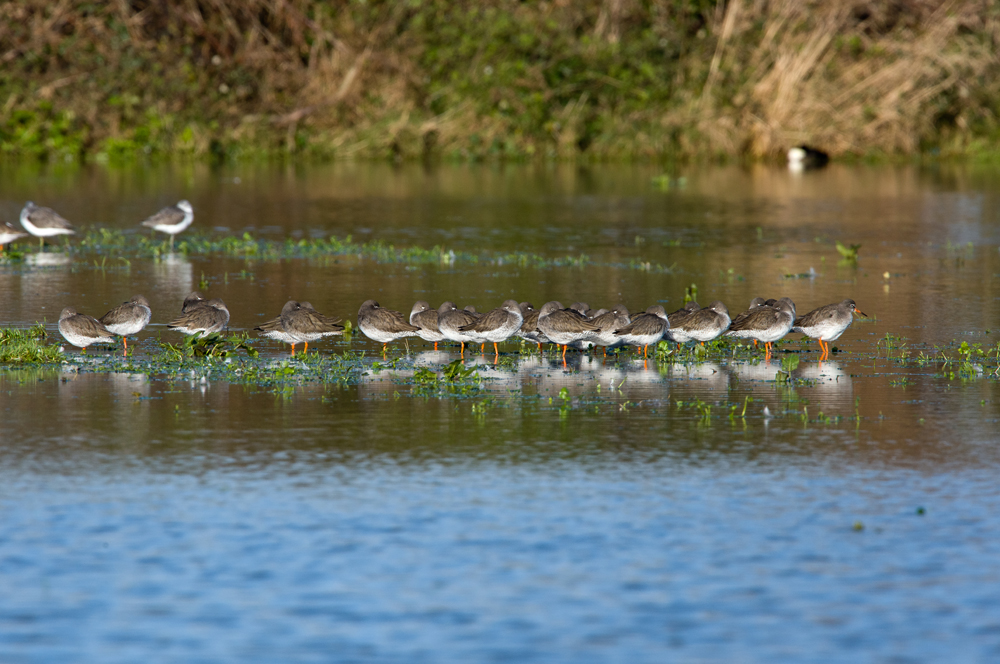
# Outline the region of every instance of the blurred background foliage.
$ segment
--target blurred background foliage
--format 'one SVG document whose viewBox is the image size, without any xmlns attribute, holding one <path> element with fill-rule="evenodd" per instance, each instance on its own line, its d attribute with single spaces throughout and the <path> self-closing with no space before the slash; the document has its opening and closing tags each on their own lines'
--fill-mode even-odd
<svg viewBox="0 0 1000 664">
<path fill-rule="evenodd" d="M 947 2 L 936 0 L 727 0 L 612 0 L 543 2 L 423 0 L 317 2 L 313 0 L 183 0 L 168 3 L 145 0 L 15 0 L 0 3 L 0 152 L 49 158 L 129 159 L 150 155 L 246 158 L 292 153 L 322 158 L 569 159 L 599 160 L 770 157 L 806 141 L 839 156 L 953 155 L 994 158 L 998 134 L 1000 5 L 986 0 Z"/>
</svg>

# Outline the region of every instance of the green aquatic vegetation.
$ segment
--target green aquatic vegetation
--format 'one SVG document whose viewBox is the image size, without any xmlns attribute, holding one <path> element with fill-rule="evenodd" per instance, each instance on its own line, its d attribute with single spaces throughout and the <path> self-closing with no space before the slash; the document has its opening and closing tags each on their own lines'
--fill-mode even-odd
<svg viewBox="0 0 1000 664">
<path fill-rule="evenodd" d="M 754 400 L 749 395 L 745 395 L 739 417 L 745 421 L 747 406 Z M 738 402 L 731 405 L 730 408 L 729 418 L 731 421 L 735 419 L 736 415 L 736 410 L 740 409 L 740 405 Z"/>
<path fill-rule="evenodd" d="M 414 372 L 413 381 L 419 385 L 436 385 L 439 379 L 437 373 L 427 368 L 421 368 Z"/>
<path fill-rule="evenodd" d="M 494 404 L 494 397 L 488 397 L 480 401 L 472 404 L 471 411 L 481 422 L 487 413 Z"/>
<path fill-rule="evenodd" d="M 662 174 L 651 178 L 651 183 L 653 187 L 660 191 L 664 192 L 674 190 L 681 190 L 686 188 L 687 184 L 687 178 L 683 176 L 676 177 L 672 177 L 666 174 Z"/>
<path fill-rule="evenodd" d="M 103 254 L 99 259 L 95 259 L 93 262 L 95 268 L 103 272 L 109 271 L 123 271 L 128 272 L 131 268 L 131 260 L 121 256 L 117 257 L 117 263 L 108 264 L 108 256 Z"/>
<path fill-rule="evenodd" d="M 179 361 L 188 358 L 228 358 L 241 351 L 246 352 L 249 357 L 254 358 L 258 357 L 258 352 L 250 343 L 250 337 L 247 331 L 239 334 L 226 337 L 219 334 L 213 334 L 206 336 L 186 336 L 182 342 L 176 346 L 169 343 L 162 343 L 163 349 L 169 358 L 175 361 Z"/>
<path fill-rule="evenodd" d="M 825 425 L 838 424 L 842 421 L 842 416 L 836 415 L 831 416 L 826 414 L 822 411 L 819 411 L 816 418 L 812 422 Z"/>
<path fill-rule="evenodd" d="M 726 282 L 730 284 L 737 282 L 741 282 L 745 281 L 745 277 L 736 273 L 734 268 L 729 268 L 726 270 L 720 270 L 720 278 Z"/>
<path fill-rule="evenodd" d="M 247 390 L 273 393 L 277 399 L 294 399 L 303 393 L 297 387 L 309 384 L 329 386 L 319 398 L 326 404 L 338 399 L 337 391 L 365 381 L 365 373 L 397 369 L 391 381 L 400 387 L 387 393 L 387 398 L 472 399 L 473 413 L 480 421 L 503 397 L 487 396 L 483 389 L 494 369 L 482 365 L 466 366 L 460 358 L 443 365 L 414 367 L 412 357 L 404 356 L 388 360 L 366 358 L 364 352 L 348 350 L 329 354 L 315 351 L 277 359 L 252 356 L 241 352 L 227 356 L 186 354 L 181 348 L 160 343 L 156 354 L 123 357 L 104 353 L 81 360 L 74 368 L 82 372 L 145 374 L 181 384 L 193 385 L 220 382 L 246 386 Z M 631 401 L 623 390 L 626 377 L 610 385 L 593 382 L 591 389 L 574 396 L 568 387 L 561 387 L 548 397 L 549 411 L 558 411 L 560 421 L 567 421 L 574 416 L 615 410 L 622 413 L 646 412 L 648 403 L 656 410 L 659 400 Z M 747 394 L 740 399 L 709 402 L 697 397 L 675 402 L 678 411 L 689 411 L 693 426 L 708 427 L 715 420 L 742 420 L 747 427 L 749 404 L 755 400 Z M 504 390 L 509 400 L 525 404 L 542 403 L 543 396 L 515 387 Z M 790 392 L 788 404 L 795 404 L 808 418 L 807 402 Z M 839 424 L 843 418 L 820 413 L 814 421 L 826 424 Z M 592 379 L 578 382 L 582 388 Z M 789 407 L 785 414 L 799 412 Z M 780 396 L 784 387 L 775 389 Z M 859 421 L 856 403 L 855 418 Z"/>
<path fill-rule="evenodd" d="M 835 244 L 836 249 L 843 261 L 850 263 L 856 263 L 858 258 L 858 252 L 862 245 L 860 244 L 855 244 L 845 245 L 838 240 Z"/>
<path fill-rule="evenodd" d="M 175 253 L 184 256 L 223 256 L 237 259 L 274 261 L 298 258 L 321 258 L 352 257 L 389 264 L 422 265 L 489 265 L 544 269 L 599 266 L 624 268 L 655 273 L 670 274 L 676 271 L 676 264 L 668 265 L 635 258 L 627 263 L 601 263 L 585 254 L 549 257 L 527 252 L 477 252 L 457 251 L 436 245 L 430 248 L 415 246 L 398 247 L 382 240 L 358 243 L 349 236 L 342 239 L 332 236 L 327 238 L 271 240 L 257 238 L 247 231 L 240 236 L 215 236 L 203 230 L 185 234 L 174 246 Z M 167 253 L 167 243 L 144 236 L 97 228 L 90 228 L 80 232 L 80 241 L 67 244 L 67 252 L 79 255 L 97 255 L 95 266 L 101 268 L 107 265 L 107 256 L 115 256 L 116 260 L 135 258 L 162 259 Z M 252 278 L 249 269 L 240 273 L 246 278 Z M 207 280 L 203 274 L 201 288 L 207 288 Z"/>
<path fill-rule="evenodd" d="M 456 360 L 442 367 L 442 375 L 444 379 L 450 382 L 460 382 L 475 379 L 478 375 L 478 367 L 475 366 L 469 367 L 464 366 L 462 360 Z"/>
<path fill-rule="evenodd" d="M 959 374 L 966 378 L 971 378 L 979 376 L 983 374 L 983 368 L 980 362 L 976 361 L 985 359 L 986 353 L 978 342 L 971 345 L 966 341 L 962 341 L 956 351 L 960 359 L 959 370 Z"/>
<path fill-rule="evenodd" d="M 876 349 L 884 349 L 887 360 L 895 359 L 900 362 L 904 362 L 910 355 L 908 348 L 907 338 L 902 336 L 887 333 L 884 338 L 880 339 L 876 344 Z"/>
<path fill-rule="evenodd" d="M 26 330 L 11 328 L 0 328 L 0 364 L 14 365 L 25 364 L 36 364 L 60 362 L 64 356 L 57 345 L 48 345 L 44 343 L 47 335 L 44 325 L 39 323 Z"/>
<path fill-rule="evenodd" d="M 397 371 L 400 367 L 400 363 L 405 361 L 403 357 L 396 357 L 390 360 L 385 359 L 382 361 L 376 361 L 372 362 L 371 367 L 372 372 L 375 376 L 383 371 Z"/>
<path fill-rule="evenodd" d="M 658 342 L 654 351 L 654 358 L 658 364 L 670 364 L 676 361 L 675 345 L 670 342 L 663 340 Z"/>
<path fill-rule="evenodd" d="M 989 359 L 1000 363 L 1000 346 L 985 348 L 979 343 L 960 342 L 956 340 L 947 345 L 955 348 L 955 357 L 949 356 L 942 347 L 934 346 L 937 355 L 930 355 L 921 350 L 913 360 L 915 365 L 923 367 L 936 362 L 940 362 L 940 376 L 950 379 L 959 378 L 963 380 L 977 379 L 987 374 L 985 364 Z M 1000 365 L 988 375 L 997 376 L 1000 372 Z M 906 356 L 899 363 L 905 363 Z"/>
<path fill-rule="evenodd" d="M 965 258 L 972 258 L 975 250 L 975 246 L 971 241 L 964 244 L 953 244 L 950 239 L 946 241 L 945 248 L 946 253 L 952 256 L 963 254 Z"/>
<path fill-rule="evenodd" d="M 713 354 L 713 352 L 718 347 L 711 345 L 716 342 L 710 342 L 710 344 L 703 345 L 699 343 L 695 343 L 688 346 L 688 356 L 696 361 L 703 361 L 708 359 L 709 355 Z"/>
<path fill-rule="evenodd" d="M 561 402 L 559 405 L 559 410 L 560 418 L 563 419 L 567 418 L 572 408 L 572 398 L 567 387 L 562 387 L 558 393 L 558 397 Z"/>
<path fill-rule="evenodd" d="M 789 383 L 793 381 L 792 373 L 797 369 L 800 363 L 800 360 L 797 354 L 789 354 L 782 358 L 781 364 L 781 368 L 776 375 L 776 382 L 783 383 Z"/>
<path fill-rule="evenodd" d="M 446 394 L 454 396 L 469 396 L 478 392 L 481 387 L 483 378 L 478 373 L 478 367 L 465 367 L 461 358 L 441 367 L 440 374 L 427 367 L 422 367 L 413 372 L 412 380 L 413 386 L 413 394 L 428 396 L 432 394 Z"/>
<path fill-rule="evenodd" d="M 653 356 L 659 364 L 664 365 L 682 362 L 696 362 L 734 360 L 738 359 L 756 363 L 763 359 L 762 347 L 755 347 L 752 343 L 746 343 L 739 339 L 727 337 L 720 337 L 703 345 L 699 343 L 693 343 L 682 346 L 681 350 L 677 350 L 676 343 L 664 340 L 660 341 L 655 348 Z"/>
<path fill-rule="evenodd" d="M 25 251 L 12 248 L 14 245 L 7 245 L 7 246 L 1 254 L 0 252 L 0 264 L 9 263 L 19 263 L 24 261 L 25 255 Z"/>
<path fill-rule="evenodd" d="M 695 411 L 698 415 L 701 423 L 706 423 L 711 419 L 712 405 L 696 397 L 695 399 L 686 402 L 682 400 L 676 400 L 675 403 L 678 409 L 690 409 Z"/>
<path fill-rule="evenodd" d="M 504 354 L 499 357 L 494 366 L 496 368 L 511 371 L 515 371 L 519 363 L 518 358 L 512 354 Z M 522 354 L 524 351 L 522 344 L 522 348 L 519 348 L 518 354 Z"/>
<path fill-rule="evenodd" d="M 92 250 L 101 253 L 114 253 L 124 249 L 132 242 L 132 238 L 127 237 L 124 233 L 118 230 L 100 227 L 89 229 L 80 236 L 76 244 L 78 248 L 83 248 Z"/>
</svg>

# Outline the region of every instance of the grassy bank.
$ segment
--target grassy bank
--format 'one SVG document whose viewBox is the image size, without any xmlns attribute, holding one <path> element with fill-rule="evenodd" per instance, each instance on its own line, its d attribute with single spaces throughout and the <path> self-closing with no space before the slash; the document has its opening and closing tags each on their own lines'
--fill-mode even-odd
<svg viewBox="0 0 1000 664">
<path fill-rule="evenodd" d="M 488 4 L 447 0 L 378 1 L 321 3 L 310 0 L 190 0 L 174 3 L 16 0 L 0 3 L 0 153 L 60 158 L 126 159 L 146 155 L 238 158 L 292 153 L 327 158 L 674 158 L 777 155 L 800 141 L 820 145 L 835 155 L 903 155 L 924 154 L 993 156 L 1000 133 L 1000 64 L 994 56 L 1000 37 L 1000 8 L 986 1 L 895 0 L 891 2 L 771 0 L 767 2 L 690 0 L 519 3 L 502 0 Z"/>
</svg>

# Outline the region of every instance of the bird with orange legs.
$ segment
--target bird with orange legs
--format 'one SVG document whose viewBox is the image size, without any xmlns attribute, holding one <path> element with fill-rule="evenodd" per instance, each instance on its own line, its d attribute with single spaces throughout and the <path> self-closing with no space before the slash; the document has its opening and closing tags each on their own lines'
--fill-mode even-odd
<svg viewBox="0 0 1000 664">
<path fill-rule="evenodd" d="M 654 305 L 647 308 L 645 312 L 633 316 L 630 323 L 622 328 L 615 331 L 615 335 L 619 337 L 624 344 L 643 348 L 643 354 L 644 358 L 648 357 L 648 346 L 659 342 L 665 335 L 669 329 L 669 321 L 665 309 L 660 305 Z"/>
<path fill-rule="evenodd" d="M 784 297 L 776 301 L 774 305 L 763 304 L 752 308 L 732 321 L 727 335 L 753 339 L 765 344 L 765 359 L 769 361 L 773 343 L 781 339 L 790 331 L 795 320 L 795 306 L 791 299 Z"/>
<path fill-rule="evenodd" d="M 851 299 L 846 299 L 841 302 L 822 306 L 796 318 L 791 331 L 801 333 L 818 341 L 822 351 L 820 360 L 828 358 L 831 351 L 830 342 L 839 338 L 847 329 L 852 324 L 855 314 L 867 318 L 866 314 L 857 309 L 855 301 Z"/>
<path fill-rule="evenodd" d="M 377 301 L 369 299 L 362 304 L 358 314 L 358 326 L 365 335 L 375 341 L 383 344 L 383 355 L 387 353 L 387 343 L 405 337 L 416 336 L 420 328 L 409 323 L 400 312 L 382 307 Z"/>
<path fill-rule="evenodd" d="M 518 301 L 510 299 L 503 302 L 501 306 L 486 313 L 473 322 L 458 328 L 459 332 L 475 335 L 483 344 L 493 342 L 495 353 L 495 358 L 499 358 L 498 343 L 507 340 L 518 332 L 523 322 L 523 318 Z"/>
<path fill-rule="evenodd" d="M 550 342 L 562 347 L 562 354 L 564 365 L 566 361 L 566 352 L 568 347 L 582 341 L 591 341 L 596 338 L 601 329 L 577 310 L 569 309 L 564 309 L 559 301 L 549 301 L 539 311 L 537 328 L 548 338 Z"/>
</svg>

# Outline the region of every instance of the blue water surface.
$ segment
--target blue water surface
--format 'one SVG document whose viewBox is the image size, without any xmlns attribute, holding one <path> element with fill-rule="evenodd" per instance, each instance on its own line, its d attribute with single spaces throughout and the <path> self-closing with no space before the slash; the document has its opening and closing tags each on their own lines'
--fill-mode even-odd
<svg viewBox="0 0 1000 664">
<path fill-rule="evenodd" d="M 181 474 L 137 463 L 99 461 L 89 473 L 71 475 L 6 468 L 1 473 L 0 575 L 5 597 L 0 608 L 0 660 L 5 662 L 448 661 L 606 662 L 711 661 L 988 661 L 1000 655 L 1000 556 L 995 469 L 941 473 L 853 469 L 827 473 L 809 465 L 694 463 L 601 455 L 584 463 L 556 462 L 518 466 L 486 461 L 409 463 L 359 456 L 297 454 L 295 459 L 214 459 L 207 469 Z"/>
</svg>

